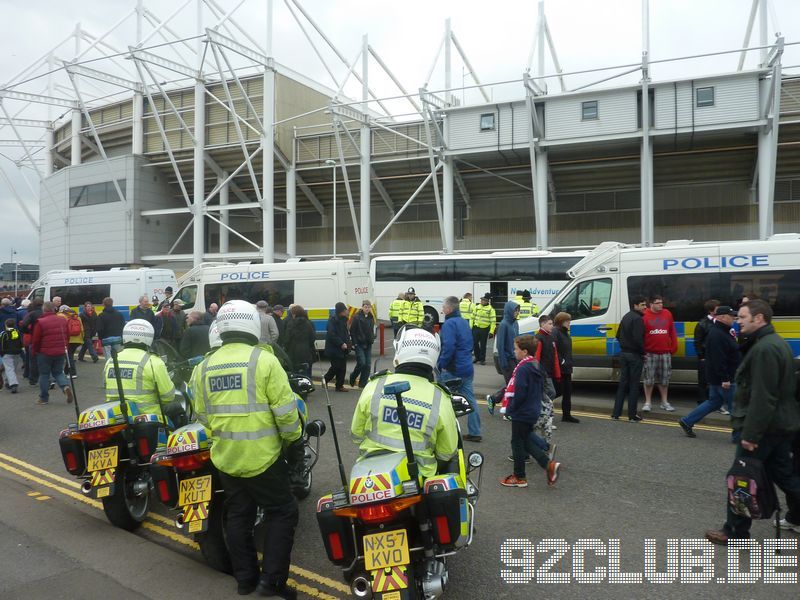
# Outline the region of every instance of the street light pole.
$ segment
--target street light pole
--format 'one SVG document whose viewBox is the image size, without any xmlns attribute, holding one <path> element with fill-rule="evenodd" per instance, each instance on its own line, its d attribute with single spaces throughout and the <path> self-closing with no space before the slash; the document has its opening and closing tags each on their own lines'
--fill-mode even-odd
<svg viewBox="0 0 800 600">
<path fill-rule="evenodd" d="M 15 299 L 17 298 L 18 294 L 18 272 L 19 262 L 15 262 L 15 270 L 14 287 L 15 291 L 14 295 Z"/>
<path fill-rule="evenodd" d="M 336 211 L 336 163 L 333 159 L 328 159 L 324 162 L 332 167 L 333 177 L 333 205 L 332 209 L 333 221 L 332 247 L 333 254 L 333 258 L 336 258 L 337 220 Z"/>
</svg>

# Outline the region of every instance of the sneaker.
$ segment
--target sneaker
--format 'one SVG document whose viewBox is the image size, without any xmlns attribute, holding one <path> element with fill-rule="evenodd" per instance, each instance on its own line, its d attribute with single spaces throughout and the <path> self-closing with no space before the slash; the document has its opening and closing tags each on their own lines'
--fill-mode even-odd
<svg viewBox="0 0 800 600">
<path fill-rule="evenodd" d="M 551 424 L 551 430 L 557 430 L 558 428 L 555 424 Z"/>
<path fill-rule="evenodd" d="M 644 412 L 651 412 L 651 404 L 647 403 L 643 405 L 642 410 Z"/>
<path fill-rule="evenodd" d="M 633 423 L 638 423 L 642 421 L 643 421 L 643 417 L 642 417 L 638 415 L 634 415 L 634 417 L 630 417 L 628 420 Z"/>
<path fill-rule="evenodd" d="M 55 382 L 50 382 L 49 386 L 49 390 L 53 390 L 55 388 L 56 384 Z"/>
<path fill-rule="evenodd" d="M 723 406 L 723 407 L 720 408 L 718 412 L 723 415 L 730 415 L 730 413 L 727 409 L 727 408 Z"/>
<path fill-rule="evenodd" d="M 697 437 L 695 436 L 697 435 L 693 432 L 693 428 L 686 423 L 683 419 L 679 419 L 678 423 L 688 437 L 693 438 Z"/>
<path fill-rule="evenodd" d="M 11 386 L 11 393 L 14 394 L 18 393 L 18 386 L 19 385 L 15 384 Z"/>
<path fill-rule="evenodd" d="M 528 456 L 527 456 L 524 462 L 526 463 L 524 464 L 531 464 L 533 461 L 532 457 Z M 507 458 L 509 462 L 514 462 L 514 458 L 513 455 L 509 455 Z"/>
<path fill-rule="evenodd" d="M 548 486 L 554 486 L 557 480 L 559 475 L 559 470 L 562 463 L 551 460 L 548 464 L 546 472 L 547 478 Z"/>
<path fill-rule="evenodd" d="M 463 440 L 477 443 L 482 441 L 482 436 L 478 435 L 467 434 L 463 436 Z"/>
<path fill-rule="evenodd" d="M 487 406 L 489 414 L 493 416 L 495 408 L 495 405 L 493 397 L 490 393 L 486 395 Z"/>
<path fill-rule="evenodd" d="M 506 487 L 519 487 L 521 488 L 528 487 L 528 483 L 526 479 L 518 478 L 514 475 L 510 475 L 500 480 L 500 484 Z"/>
<path fill-rule="evenodd" d="M 556 443 L 552 442 L 551 442 L 548 449 L 547 453 L 550 461 L 552 461 L 553 460 L 556 453 L 557 447 Z"/>
<path fill-rule="evenodd" d="M 69 377 L 74 380 L 75 379 L 77 379 L 77 374 L 73 374 Z"/>
<path fill-rule="evenodd" d="M 71 388 L 69 387 L 65 387 L 63 391 L 66 397 L 66 402 L 68 403 L 72 403 L 73 401 L 73 393 Z"/>
<path fill-rule="evenodd" d="M 618 421 L 620 420 L 620 416 L 618 416 L 612 415 L 611 418 L 612 420 L 616 420 Z"/>
<path fill-rule="evenodd" d="M 796 525 L 788 521 L 784 518 L 781 518 L 779 525 L 782 530 L 792 531 L 796 533 L 800 533 L 800 525 Z"/>
<path fill-rule="evenodd" d="M 508 415 L 504 414 L 503 413 L 503 417 L 502 417 L 504 421 L 510 421 L 512 420 Z"/>
<path fill-rule="evenodd" d="M 711 542 L 718 545 L 727 545 L 729 537 L 723 530 L 710 530 L 705 532 L 705 538 Z"/>
<path fill-rule="evenodd" d="M 660 408 L 668 412 L 674 412 L 676 409 L 668 402 L 660 404 Z"/>
<path fill-rule="evenodd" d="M 97 363 L 99 359 L 99 358 L 96 357 L 92 359 L 93 364 L 94 363 Z"/>
<path fill-rule="evenodd" d="M 40 398 L 36 403 L 38 405 L 48 405 L 50 401 L 44 400 Z"/>
</svg>

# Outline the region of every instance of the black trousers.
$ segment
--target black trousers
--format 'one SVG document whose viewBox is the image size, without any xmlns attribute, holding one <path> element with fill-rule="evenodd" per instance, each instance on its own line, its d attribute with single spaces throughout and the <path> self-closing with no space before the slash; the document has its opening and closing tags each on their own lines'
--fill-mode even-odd
<svg viewBox="0 0 800 600">
<path fill-rule="evenodd" d="M 547 469 L 549 458 L 545 451 L 534 442 L 532 437 L 534 425 L 516 420 L 512 420 L 511 424 L 512 436 L 511 440 L 512 454 L 514 461 L 514 475 L 519 478 L 526 479 L 525 460 L 528 456 L 532 456 L 543 469 Z"/>
<path fill-rule="evenodd" d="M 272 587 L 281 587 L 288 579 L 291 554 L 298 517 L 297 503 L 290 490 L 288 466 L 284 458 L 279 457 L 277 461 L 261 474 L 251 478 L 240 478 L 221 473 L 221 480 L 225 491 L 227 518 L 225 529 L 234 575 L 238 583 L 253 583 L 259 580 Z M 253 530 L 259 505 L 264 511 L 264 544 L 262 550 L 262 565 L 259 573 Z"/>
<path fill-rule="evenodd" d="M 628 401 L 628 417 L 632 418 L 637 415 L 639 388 L 643 366 L 643 357 L 634 353 L 622 352 L 620 355 L 620 380 L 616 395 L 615 403 L 612 416 L 617 417 L 621 416 L 623 406 L 626 396 Z"/>
<path fill-rule="evenodd" d="M 562 419 L 571 416 L 571 404 L 572 380 L 571 373 L 567 374 L 562 373 L 562 377 L 560 382 L 562 417 Z"/>
<path fill-rule="evenodd" d="M 479 328 L 475 327 L 472 329 L 473 339 L 473 348 L 476 362 L 485 362 L 486 357 L 487 343 L 489 332 L 489 328 Z"/>
<path fill-rule="evenodd" d="M 335 379 L 335 384 L 336 388 L 342 388 L 344 384 L 346 373 L 346 356 L 340 357 L 331 357 L 329 358 L 331 365 L 324 377 L 326 381 L 330 382 Z"/>
<path fill-rule="evenodd" d="M 706 363 L 704 358 L 698 361 L 697 375 L 698 381 L 698 390 L 697 405 L 701 404 L 709 399 L 709 391 L 706 373 Z"/>
</svg>

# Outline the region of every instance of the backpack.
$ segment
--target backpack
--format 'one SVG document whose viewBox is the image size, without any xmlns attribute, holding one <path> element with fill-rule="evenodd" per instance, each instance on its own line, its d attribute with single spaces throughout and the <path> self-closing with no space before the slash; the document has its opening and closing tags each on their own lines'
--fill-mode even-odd
<svg viewBox="0 0 800 600">
<path fill-rule="evenodd" d="M 768 476 L 761 460 L 752 457 L 745 456 L 735 458 L 733 465 L 727 474 L 727 480 L 728 502 L 733 512 L 741 516 L 753 519 L 769 519 L 776 511 L 780 512 L 779 501 L 773 485 Z"/>
<path fill-rule="evenodd" d="M 79 336 L 81 335 L 81 323 L 78 317 L 72 316 L 67 319 L 67 330 L 70 337 Z"/>
</svg>

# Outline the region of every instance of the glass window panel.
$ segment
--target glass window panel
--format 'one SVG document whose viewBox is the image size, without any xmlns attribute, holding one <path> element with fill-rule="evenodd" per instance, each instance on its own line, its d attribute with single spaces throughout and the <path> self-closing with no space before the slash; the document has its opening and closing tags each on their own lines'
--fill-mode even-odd
<svg viewBox="0 0 800 600">
<path fill-rule="evenodd" d="M 411 260 L 400 261 L 390 260 L 382 261 L 375 262 L 375 277 L 376 281 L 392 281 L 407 282 L 412 280 L 414 276 L 414 271 L 415 261 Z"/>
<path fill-rule="evenodd" d="M 415 281 L 452 281 L 455 277 L 455 273 L 454 260 L 449 259 L 447 260 L 424 260 L 416 261 L 415 276 Z"/>
<path fill-rule="evenodd" d="M 506 281 L 535 280 L 539 278 L 539 261 L 535 258 L 510 258 L 506 259 L 497 259 L 496 264 L 496 279 L 500 281 Z"/>
<path fill-rule="evenodd" d="M 490 281 L 495 280 L 496 269 L 495 268 L 495 260 L 491 259 L 461 259 L 455 261 L 455 267 L 456 271 L 455 276 L 456 280 L 473 281 Z"/>
<path fill-rule="evenodd" d="M 581 259 L 578 257 L 566 257 L 554 258 L 544 258 L 540 259 L 540 272 L 539 276 L 541 280 L 553 280 L 557 281 L 569 279 L 565 272 L 573 267 Z"/>
</svg>

